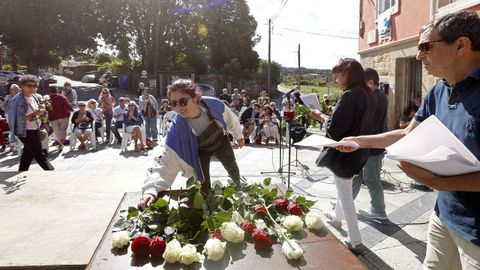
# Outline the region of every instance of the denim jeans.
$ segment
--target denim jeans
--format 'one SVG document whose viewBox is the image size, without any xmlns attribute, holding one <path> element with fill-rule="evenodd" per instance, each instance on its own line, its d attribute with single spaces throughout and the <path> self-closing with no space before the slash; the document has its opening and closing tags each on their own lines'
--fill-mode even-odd
<svg viewBox="0 0 480 270">
<path fill-rule="evenodd" d="M 353 198 L 355 199 L 359 192 L 363 182 L 368 188 L 371 199 L 371 207 L 374 212 L 380 214 L 386 215 L 385 206 L 383 187 L 380 180 L 380 173 L 382 165 L 382 161 L 385 154 L 383 153 L 378 155 L 369 157 L 361 172 L 353 178 L 352 188 Z"/>
<path fill-rule="evenodd" d="M 120 142 L 122 138 L 119 133 L 118 130 L 119 128 L 120 130 L 123 126 L 123 121 L 115 121 L 111 126 L 111 131 L 119 142 Z"/>
<path fill-rule="evenodd" d="M 147 139 L 151 139 L 150 138 L 155 141 L 158 140 L 157 118 L 156 116 L 155 117 L 151 117 L 147 118 L 147 117 L 144 118 L 145 122 L 146 136 Z"/>
<path fill-rule="evenodd" d="M 107 138 L 106 141 L 109 142 L 110 138 L 110 128 L 112 121 L 112 115 L 105 114 L 104 117 L 105 121 L 106 137 Z"/>
</svg>

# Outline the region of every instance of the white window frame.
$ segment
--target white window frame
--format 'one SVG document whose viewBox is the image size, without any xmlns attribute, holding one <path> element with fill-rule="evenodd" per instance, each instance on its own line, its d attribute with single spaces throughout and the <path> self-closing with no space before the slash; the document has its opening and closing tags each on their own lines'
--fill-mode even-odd
<svg viewBox="0 0 480 270">
<path fill-rule="evenodd" d="M 376 10 L 375 14 L 376 14 L 375 22 L 378 23 L 378 17 L 380 17 L 380 15 L 386 12 L 391 12 L 391 15 L 394 15 L 398 13 L 399 9 L 399 2 L 402 0 L 395 0 L 395 4 L 391 7 L 382 12 L 379 11 L 380 3 L 382 1 L 387 1 L 385 0 L 376 0 Z M 437 0 L 432 0 L 435 1 Z"/>
<path fill-rule="evenodd" d="M 438 7 L 438 0 L 431 0 L 431 8 L 432 6 L 431 18 L 437 18 L 452 12 L 454 12 L 467 9 L 476 5 L 480 4 L 480 0 L 458 0 L 455 2 L 446 5 L 441 7 Z"/>
</svg>

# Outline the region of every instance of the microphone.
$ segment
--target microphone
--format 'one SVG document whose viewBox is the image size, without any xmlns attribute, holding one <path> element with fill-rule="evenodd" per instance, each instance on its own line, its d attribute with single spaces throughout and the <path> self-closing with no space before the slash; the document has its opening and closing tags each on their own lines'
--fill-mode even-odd
<svg viewBox="0 0 480 270">
<path fill-rule="evenodd" d="M 297 86 L 294 87 L 286 93 L 282 96 L 285 97 L 286 97 L 290 95 L 296 90 L 297 90 Z"/>
</svg>

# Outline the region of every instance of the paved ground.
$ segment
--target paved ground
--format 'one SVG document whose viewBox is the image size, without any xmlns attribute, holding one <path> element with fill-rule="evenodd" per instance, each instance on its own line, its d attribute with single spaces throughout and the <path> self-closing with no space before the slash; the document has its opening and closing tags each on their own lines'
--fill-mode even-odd
<svg viewBox="0 0 480 270">
<path fill-rule="evenodd" d="M 54 172 L 44 172 L 35 163 L 28 173 L 17 173 L 18 157 L 9 152 L 0 155 L 0 210 L 1 216 L 0 231 L 7 232 L 0 240 L 0 267 L 11 266 L 56 265 L 86 265 L 124 192 L 137 191 L 141 188 L 147 164 L 161 151 L 160 147 L 148 152 L 137 153 L 130 151 L 122 155 L 117 145 L 100 145 L 96 151 L 77 151 L 59 153 L 54 149 L 50 154 L 50 158 L 56 169 Z M 411 190 L 409 179 L 398 170 L 394 164 L 386 159 L 382 176 L 385 181 L 385 195 L 390 221 L 385 224 L 360 221 L 362 237 L 369 251 L 361 257 L 371 269 L 420 269 L 425 252 L 425 242 L 428 218 L 434 203 L 435 193 Z M 329 201 L 335 199 L 335 189 L 331 173 L 314 165 L 318 151 L 308 150 L 298 150 L 297 158 L 304 166 L 291 166 L 291 170 L 297 174 L 291 176 L 291 185 L 295 191 L 318 201 L 316 208 L 325 211 L 331 208 Z M 260 174 L 264 171 L 277 172 L 279 167 L 279 148 L 272 146 L 255 146 L 234 150 L 242 173 L 250 181 L 259 181 L 269 175 L 275 181 L 287 180 L 286 174 Z M 226 180 L 227 174 L 219 162 L 213 162 L 211 166 L 213 180 Z M 357 209 L 367 207 L 370 201 L 367 189 L 362 189 L 356 201 Z M 338 238 L 346 232 L 329 227 Z M 288 159 L 288 151 L 284 151 L 284 165 Z M 291 160 L 295 159 L 294 149 Z"/>
</svg>

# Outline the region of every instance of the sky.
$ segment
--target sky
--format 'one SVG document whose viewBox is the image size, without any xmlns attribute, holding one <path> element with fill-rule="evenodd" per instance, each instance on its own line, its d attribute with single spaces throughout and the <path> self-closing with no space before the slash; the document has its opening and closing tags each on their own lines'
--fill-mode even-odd
<svg viewBox="0 0 480 270">
<path fill-rule="evenodd" d="M 359 0 L 247 0 L 251 13 L 257 21 L 257 32 L 261 37 L 261 41 L 254 47 L 261 59 L 268 59 L 268 19 L 272 18 L 281 10 L 279 14 L 272 24 L 273 25 L 271 45 L 271 60 L 279 63 L 285 67 L 298 67 L 297 53 L 299 44 L 301 44 L 301 66 L 308 68 L 330 69 L 337 63 L 340 58 L 349 57 L 359 59 L 358 52 Z M 291 30 L 299 30 L 316 34 L 305 33 Z M 330 37 L 339 36 L 349 38 Z"/>
</svg>

